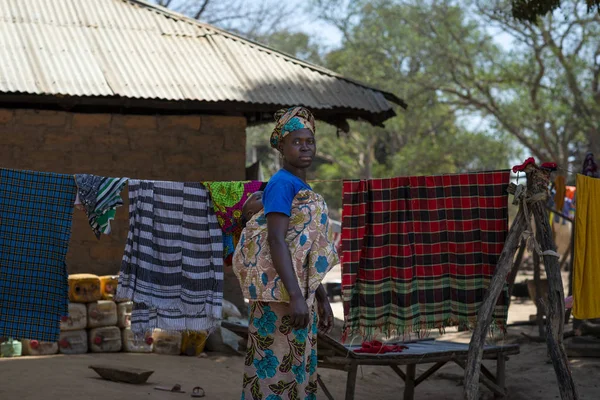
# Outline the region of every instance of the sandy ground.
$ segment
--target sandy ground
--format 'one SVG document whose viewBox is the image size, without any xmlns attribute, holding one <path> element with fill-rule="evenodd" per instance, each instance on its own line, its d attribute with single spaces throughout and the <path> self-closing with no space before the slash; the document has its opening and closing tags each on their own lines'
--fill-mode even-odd
<svg viewBox="0 0 600 400">
<path fill-rule="evenodd" d="M 54 400 L 65 399 L 108 400 L 177 399 L 190 398 L 192 387 L 200 385 L 206 390 L 206 399 L 239 400 L 244 358 L 209 353 L 207 358 L 133 354 L 124 353 L 106 354 L 89 354 L 74 356 L 24 357 L 13 359 L 0 359 L 0 400 Z M 552 365 L 547 362 L 545 344 L 530 343 L 521 333 L 537 336 L 537 327 L 510 327 L 508 334 L 501 343 L 521 343 L 521 354 L 511 357 L 507 365 L 507 375 L 508 399 L 520 400 L 530 399 L 543 400 L 560 398 Z M 364 367 L 358 372 L 356 400 L 368 399 L 393 400 L 402 398 L 403 382 L 387 367 Z M 454 364 L 448 364 L 416 389 L 416 399 L 454 400 L 462 398 L 462 386 L 463 371 Z M 600 399 L 600 358 L 571 359 L 572 371 L 581 399 Z M 102 380 L 88 366 L 93 364 L 108 364 L 155 370 L 147 384 L 139 386 L 116 383 Z M 324 381 L 336 399 L 344 399 L 346 376 L 344 372 L 321 369 L 320 373 Z M 513 301 L 510 311 L 509 322 L 526 320 L 536 311 L 532 301 Z M 454 331 L 450 328 L 443 339 L 453 341 L 468 343 L 470 337 L 468 333 Z M 157 391 L 153 388 L 158 385 L 171 385 L 180 383 L 187 393 L 178 394 Z M 482 399 L 493 399 L 492 395 L 483 385 L 481 391 Z M 341 317 L 342 302 L 337 302 L 333 305 L 337 317 Z M 492 361 L 485 364 L 493 371 L 496 366 Z M 418 366 L 418 373 L 424 371 L 428 366 Z M 320 391 L 317 399 L 326 399 Z"/>
</svg>

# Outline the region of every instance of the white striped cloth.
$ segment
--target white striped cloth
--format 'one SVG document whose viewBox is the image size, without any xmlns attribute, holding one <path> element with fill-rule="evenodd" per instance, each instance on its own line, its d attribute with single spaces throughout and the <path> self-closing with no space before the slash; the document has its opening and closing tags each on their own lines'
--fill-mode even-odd
<svg viewBox="0 0 600 400">
<path fill-rule="evenodd" d="M 175 331 L 190 330 L 211 330 L 218 325 L 222 314 L 223 286 L 223 253 L 222 232 L 215 215 L 208 192 L 202 184 L 152 181 L 129 180 L 129 204 L 130 226 L 125 251 L 122 262 L 116 298 L 120 300 L 130 300 L 137 304 L 132 315 L 132 330 L 138 332 L 156 328 Z"/>
</svg>

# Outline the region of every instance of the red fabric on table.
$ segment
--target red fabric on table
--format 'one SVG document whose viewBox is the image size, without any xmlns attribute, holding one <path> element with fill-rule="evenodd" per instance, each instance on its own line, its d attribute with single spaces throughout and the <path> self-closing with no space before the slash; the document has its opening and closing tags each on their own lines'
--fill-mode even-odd
<svg viewBox="0 0 600 400">
<path fill-rule="evenodd" d="M 356 353 L 381 354 L 393 352 L 401 352 L 405 349 L 408 349 L 408 347 L 403 345 L 384 345 L 382 342 L 375 340 L 368 342 L 363 342 L 360 349 L 353 350 Z"/>
</svg>

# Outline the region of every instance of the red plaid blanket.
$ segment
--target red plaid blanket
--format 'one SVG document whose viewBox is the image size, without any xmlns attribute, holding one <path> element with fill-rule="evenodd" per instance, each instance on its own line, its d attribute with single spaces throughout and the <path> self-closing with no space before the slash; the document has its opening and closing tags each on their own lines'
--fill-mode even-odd
<svg viewBox="0 0 600 400">
<path fill-rule="evenodd" d="M 343 182 L 342 267 L 343 272 L 342 285 L 346 326 L 344 336 L 357 334 L 369 338 L 374 334 L 400 335 L 456 325 L 460 323 L 473 324 L 503 247 L 508 231 L 508 198 L 507 191 L 510 175 L 509 171 L 453 175 L 404 177 Z M 507 290 L 505 289 L 494 311 L 495 327 L 504 329 L 507 316 Z"/>
</svg>

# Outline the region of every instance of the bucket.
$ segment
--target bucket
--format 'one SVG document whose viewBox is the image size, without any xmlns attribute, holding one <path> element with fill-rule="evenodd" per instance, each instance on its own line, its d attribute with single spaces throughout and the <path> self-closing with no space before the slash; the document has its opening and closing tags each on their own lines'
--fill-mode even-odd
<svg viewBox="0 0 600 400">
<path fill-rule="evenodd" d="M 117 303 L 117 318 L 118 320 L 117 325 L 120 328 L 129 328 L 131 325 L 131 316 L 133 304 L 130 300 L 129 302 Z"/>
<path fill-rule="evenodd" d="M 115 326 L 117 323 L 117 307 L 115 302 L 111 300 L 99 300 L 99 301 L 87 304 L 87 328 L 93 328 L 109 326 Z"/>
<path fill-rule="evenodd" d="M 74 355 L 75 354 L 83 354 L 88 352 L 88 341 L 87 334 L 86 330 L 81 330 L 77 331 L 65 331 L 61 332 L 58 344 L 59 346 L 59 352 L 62 354 Z"/>
<path fill-rule="evenodd" d="M 69 303 L 68 308 L 68 316 L 62 316 L 60 324 L 60 331 L 68 331 L 81 330 L 86 328 L 87 324 L 87 308 L 85 304 L 79 303 Z"/>
<path fill-rule="evenodd" d="M 182 337 L 181 332 L 169 332 L 155 329 L 152 336 L 153 340 L 153 352 L 158 354 L 171 355 L 179 355 L 181 351 Z"/>
<path fill-rule="evenodd" d="M 99 277 L 101 289 L 101 295 L 103 300 L 113 300 L 116 293 L 118 282 L 118 276 L 110 275 L 105 276 L 101 276 Z"/>
<path fill-rule="evenodd" d="M 11 358 L 12 357 L 20 357 L 22 354 L 22 343 L 17 340 L 13 340 L 12 338 L 8 338 L 7 340 L 0 345 L 0 353 L 1 357 Z"/>
<path fill-rule="evenodd" d="M 100 280 L 97 275 L 89 274 L 73 274 L 68 276 L 69 292 L 69 301 L 77 303 L 87 303 L 99 300 L 101 299 L 101 289 Z"/>
<path fill-rule="evenodd" d="M 89 347 L 92 353 L 103 353 L 118 352 L 122 350 L 121 332 L 119 328 L 115 326 L 110 326 L 106 327 L 102 327 L 94 328 L 89 330 Z"/>
<path fill-rule="evenodd" d="M 48 342 L 33 340 L 22 340 L 22 347 L 23 355 L 33 356 L 37 356 L 52 355 L 58 353 L 58 343 L 54 342 Z"/>
<path fill-rule="evenodd" d="M 146 334 L 145 337 L 137 339 L 129 327 L 122 330 L 123 352 L 140 353 L 151 353 L 153 349 L 153 339 L 151 334 Z"/>
</svg>

